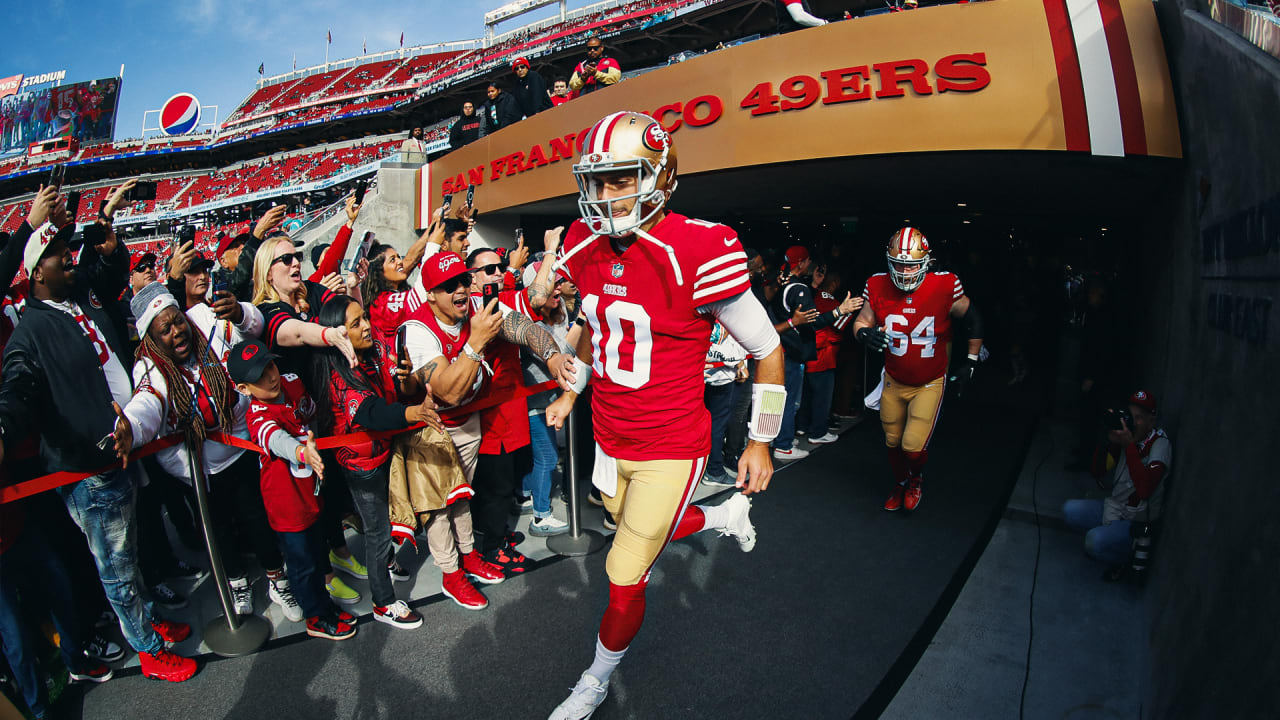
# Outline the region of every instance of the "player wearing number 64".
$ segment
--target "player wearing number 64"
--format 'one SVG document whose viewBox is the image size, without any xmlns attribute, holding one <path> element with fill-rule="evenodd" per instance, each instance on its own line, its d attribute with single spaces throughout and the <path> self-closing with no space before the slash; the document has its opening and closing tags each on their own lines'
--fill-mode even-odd
<svg viewBox="0 0 1280 720">
<path fill-rule="evenodd" d="M 854 336 L 871 350 L 885 352 L 884 388 L 880 402 L 880 415 L 895 484 L 883 508 L 889 511 L 916 509 L 922 497 L 922 472 L 927 459 L 928 448 L 949 380 L 947 370 L 950 348 L 952 317 L 966 326 L 969 345 L 967 359 L 950 377 L 958 393 L 972 377 L 982 344 L 983 331 L 978 311 L 965 294 L 960 278 L 952 273 L 927 271 L 932 259 L 928 242 L 920 229 L 904 227 L 894 233 L 886 251 L 889 273 L 877 273 L 868 279 L 863 295 L 866 302 L 854 323 Z"/>
<path fill-rule="evenodd" d="M 573 171 L 579 186 L 580 219 L 568 229 L 556 265 L 578 286 L 587 327 L 577 349 L 580 377 L 547 411 L 548 423 L 559 424 L 591 371 L 593 430 L 597 447 L 593 484 L 600 488 L 606 509 L 617 519 L 618 530 L 606 562 L 610 595 L 595 645 L 595 659 L 564 702 L 551 713 L 552 720 L 580 720 L 591 715 L 607 695 L 611 675 L 643 622 L 645 589 L 651 569 L 668 543 L 706 529 L 735 538 L 743 552 L 753 549 L 756 539 L 747 495 L 765 490 L 772 475 L 769 442 L 776 436 L 785 404 L 784 369 L 779 340 L 763 308 L 751 293 L 747 258 L 733 229 L 666 211 L 666 204 L 676 187 L 677 160 L 673 140 L 652 117 L 632 111 L 607 115 L 590 130 Z M 738 493 L 715 507 L 688 504 L 709 460 L 711 421 L 704 404 L 703 364 L 716 320 L 759 361 L 756 373 L 749 444 L 738 467 Z"/>
</svg>

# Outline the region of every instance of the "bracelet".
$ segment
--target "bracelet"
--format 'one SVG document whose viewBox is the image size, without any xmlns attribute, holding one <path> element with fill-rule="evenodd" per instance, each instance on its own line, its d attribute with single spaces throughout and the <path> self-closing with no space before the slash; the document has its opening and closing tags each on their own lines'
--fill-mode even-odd
<svg viewBox="0 0 1280 720">
<path fill-rule="evenodd" d="M 463 351 L 468 358 L 478 363 L 483 363 L 484 359 L 483 353 L 475 351 L 468 342 L 464 344 Z"/>
<path fill-rule="evenodd" d="M 299 444 L 296 454 L 297 456 L 297 463 L 300 465 L 306 465 L 305 456 L 305 445 Z"/>
<path fill-rule="evenodd" d="M 970 353 L 966 356 L 970 361 L 977 362 L 979 359 L 979 355 Z"/>
<path fill-rule="evenodd" d="M 549 360 L 549 358 L 560 352 L 555 347 L 550 347 L 541 359 L 542 359 L 544 363 Z"/>
<path fill-rule="evenodd" d="M 331 346 L 334 344 L 327 339 L 327 331 L 334 328 L 327 327 L 322 329 L 321 338 L 323 343 L 327 346 Z"/>
<path fill-rule="evenodd" d="M 793 320 L 789 318 L 787 322 L 789 326 L 793 329 L 795 329 L 795 326 Z"/>
</svg>

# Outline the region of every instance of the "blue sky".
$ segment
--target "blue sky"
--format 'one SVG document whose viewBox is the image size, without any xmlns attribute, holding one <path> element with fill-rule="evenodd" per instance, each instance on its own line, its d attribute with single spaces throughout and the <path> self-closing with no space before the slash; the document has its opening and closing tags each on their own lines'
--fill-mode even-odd
<svg viewBox="0 0 1280 720">
<path fill-rule="evenodd" d="M 331 61 L 360 55 L 363 38 L 371 53 L 398 49 L 400 33 L 404 31 L 406 47 L 483 36 L 483 14 L 502 5 L 503 0 L 484 2 L 444 2 L 440 0 L 395 3 L 328 0 L 193 0 L 187 2 L 56 0 L 26 3 L 8 2 L 6 24 L 11 30 L 0 45 L 0 76 L 33 75 L 66 69 L 66 83 L 116 76 L 122 63 L 126 66 L 116 130 L 116 138 L 140 136 L 144 110 L 158 109 L 175 92 L 191 92 L 205 105 L 218 105 L 221 120 L 254 89 L 259 63 L 265 63 L 267 76 L 290 71 L 295 53 L 299 69 L 324 62 L 326 30 L 332 30 Z M 555 5 L 500 26 L 499 33 L 556 13 Z M 580 0 L 569 0 L 570 10 L 591 3 Z"/>
</svg>

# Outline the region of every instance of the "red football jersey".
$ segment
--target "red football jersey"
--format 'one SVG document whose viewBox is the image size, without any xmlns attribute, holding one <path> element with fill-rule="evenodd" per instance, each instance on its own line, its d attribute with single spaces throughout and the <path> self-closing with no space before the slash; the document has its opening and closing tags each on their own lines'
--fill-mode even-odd
<svg viewBox="0 0 1280 720">
<path fill-rule="evenodd" d="M 951 306 L 965 294 L 959 277 L 949 272 L 931 272 L 913 293 L 901 292 L 886 273 L 878 273 L 868 279 L 863 296 L 870 305 L 877 319 L 892 342 L 885 355 L 885 370 L 890 377 L 905 385 L 922 386 L 945 375 L 948 363 L 951 334 Z"/>
<path fill-rule="evenodd" d="M 266 403 L 255 399 L 250 405 L 247 416 L 249 434 L 267 454 L 260 458 L 261 491 L 269 524 L 273 530 L 281 532 L 299 532 L 311 526 L 319 516 L 322 500 L 318 493 L 319 483 L 311 467 L 272 454 L 269 449 L 270 437 L 277 432 L 284 432 L 299 442 L 305 442 L 316 407 L 297 375 L 284 373 L 281 377 L 282 402 Z"/>
<path fill-rule="evenodd" d="M 620 254 L 610 238 L 592 235 L 583 221 L 577 221 L 569 228 L 561 251 L 567 274 L 581 292 L 581 311 L 590 326 L 593 353 L 593 421 L 596 440 L 611 457 L 628 460 L 704 458 L 710 451 L 710 416 L 704 405 L 703 368 L 713 324 L 712 316 L 698 312 L 699 307 L 749 291 L 747 259 L 735 232 L 727 227 L 670 213 L 648 233 L 670 247 L 672 254 L 647 240 L 637 238 Z"/>
</svg>

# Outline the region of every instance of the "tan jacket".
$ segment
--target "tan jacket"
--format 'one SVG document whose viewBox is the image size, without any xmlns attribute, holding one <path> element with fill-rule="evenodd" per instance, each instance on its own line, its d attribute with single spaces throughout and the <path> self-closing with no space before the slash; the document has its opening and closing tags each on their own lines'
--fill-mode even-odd
<svg viewBox="0 0 1280 720">
<path fill-rule="evenodd" d="M 422 515 L 444 508 L 458 500 L 470 498 L 474 493 L 465 476 L 459 455 L 449 435 L 427 427 L 414 432 L 399 434 L 394 440 L 390 466 L 389 511 L 393 540 L 398 544 L 408 541 L 416 547 L 415 533 Z"/>
</svg>

